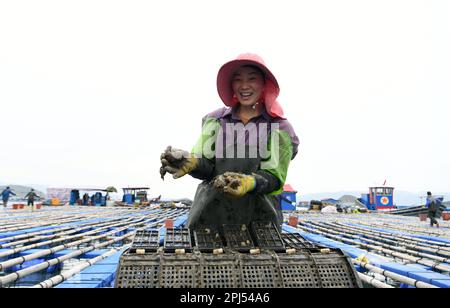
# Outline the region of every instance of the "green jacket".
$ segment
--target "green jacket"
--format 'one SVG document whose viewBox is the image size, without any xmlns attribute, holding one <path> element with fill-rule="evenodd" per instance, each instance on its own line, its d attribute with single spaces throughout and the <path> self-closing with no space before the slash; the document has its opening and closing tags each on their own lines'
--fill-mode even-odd
<svg viewBox="0 0 450 308">
<path fill-rule="evenodd" d="M 285 119 L 272 117 L 265 112 L 243 125 L 236 113 L 234 108 L 222 108 L 209 114 L 203 119 L 202 134 L 192 151 L 199 159 L 199 165 L 190 175 L 203 181 L 198 187 L 188 219 L 189 228 L 206 227 L 218 229 L 225 224 L 248 224 L 253 221 L 258 220 L 273 221 L 276 226 L 281 226 L 282 218 L 280 203 L 276 196 L 282 192 L 287 175 L 289 163 L 297 153 L 299 141 L 290 123 Z M 212 180 L 217 176 L 228 171 L 237 172 L 255 176 L 257 184 L 255 190 L 240 198 L 234 198 L 215 189 L 212 185 Z"/>
</svg>

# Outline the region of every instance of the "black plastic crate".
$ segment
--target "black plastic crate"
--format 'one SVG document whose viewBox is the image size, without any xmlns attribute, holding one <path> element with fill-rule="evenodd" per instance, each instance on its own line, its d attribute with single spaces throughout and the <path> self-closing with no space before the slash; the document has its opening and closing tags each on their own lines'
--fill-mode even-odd
<svg viewBox="0 0 450 308">
<path fill-rule="evenodd" d="M 241 286 L 241 276 L 239 270 L 237 257 L 235 253 L 225 253 L 217 255 L 207 254 L 202 254 L 199 268 L 200 276 L 199 285 L 196 287 L 205 288 L 237 288 Z"/>
<path fill-rule="evenodd" d="M 284 287 L 289 288 L 361 288 L 362 284 L 349 258 L 344 255 L 339 249 L 329 249 L 329 252 L 323 253 L 316 249 L 309 249 L 307 248 L 293 255 L 283 254 L 278 254 L 279 265 Z"/>
<path fill-rule="evenodd" d="M 239 287 L 246 288 L 276 288 L 283 287 L 281 273 L 279 269 L 278 260 L 275 254 L 263 254 L 252 255 L 248 254 L 239 256 L 239 269 L 242 280 L 242 285 Z"/>
<path fill-rule="evenodd" d="M 169 252 L 173 252 L 178 249 L 183 249 L 187 252 L 192 250 L 192 244 L 191 239 L 190 230 L 186 228 L 167 228 L 164 240 L 164 251 Z"/>
<path fill-rule="evenodd" d="M 272 222 L 268 221 L 256 221 L 251 223 L 251 228 L 252 234 L 256 242 L 258 247 L 265 249 L 268 249 L 276 251 L 284 251 L 285 247 L 284 243 L 278 230 Z"/>
<path fill-rule="evenodd" d="M 160 237 L 159 236 L 159 231 L 157 230 L 140 230 L 138 231 L 137 231 L 132 243 L 131 247 L 129 251 L 131 253 L 136 253 L 137 249 L 146 251 L 145 252 L 145 253 L 154 252 L 159 248 Z"/>
<path fill-rule="evenodd" d="M 359 288 L 363 286 L 349 258 L 338 249 L 329 249 L 327 253 L 314 249 L 304 249 L 293 254 L 260 253 L 255 255 L 234 252 L 217 255 L 197 253 L 181 254 L 164 253 L 161 251 L 149 254 L 130 254 L 126 251 L 121 257 L 116 274 L 115 287 L 120 288 L 152 288 L 156 287 L 169 288 L 296 288 L 304 287 L 309 288 Z"/>
<path fill-rule="evenodd" d="M 291 255 L 285 254 L 278 254 L 279 266 L 283 283 L 283 287 L 290 288 L 321 288 L 321 279 L 319 273 L 315 264 L 311 257 L 311 255 L 307 249 L 304 249 L 301 251 Z"/>
<path fill-rule="evenodd" d="M 223 231 L 226 242 L 228 247 L 243 252 L 248 252 L 249 250 L 254 248 L 254 245 L 248 229 L 246 225 L 223 225 Z"/>
<path fill-rule="evenodd" d="M 318 248 L 317 246 L 303 238 L 300 234 L 296 233 L 282 233 L 281 236 L 285 244 L 285 246 L 292 248 L 298 249 L 313 248 Z"/>
<path fill-rule="evenodd" d="M 207 228 L 200 228 L 202 229 L 195 230 L 194 233 L 194 237 L 196 245 L 196 246 L 200 251 L 205 252 L 210 252 L 214 250 L 214 249 L 218 249 L 223 247 L 223 244 L 219 233 L 215 230 Z"/>
<path fill-rule="evenodd" d="M 116 272 L 115 288 L 155 288 L 160 287 L 160 278 L 161 274 L 160 269 L 160 258 L 158 254 L 130 254 L 129 252 L 125 252 L 120 259 L 118 268 Z"/>
<path fill-rule="evenodd" d="M 164 254 L 161 258 L 160 278 L 161 288 L 193 288 L 197 287 L 198 283 L 198 274 L 200 265 L 198 259 L 195 254 L 184 254 L 180 255 L 174 254 Z"/>
</svg>

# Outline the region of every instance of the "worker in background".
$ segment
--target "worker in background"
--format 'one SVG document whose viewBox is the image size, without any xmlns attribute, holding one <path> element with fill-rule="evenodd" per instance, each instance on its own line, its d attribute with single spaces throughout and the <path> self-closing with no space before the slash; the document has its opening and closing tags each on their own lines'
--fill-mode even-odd
<svg viewBox="0 0 450 308">
<path fill-rule="evenodd" d="M 435 199 L 431 192 L 427 192 L 426 206 L 428 207 L 428 216 L 430 219 L 430 225 L 432 228 L 435 223 L 437 227 L 438 229 L 439 227 L 439 222 L 435 219 L 440 218 L 440 204 L 439 200 Z"/>
<path fill-rule="evenodd" d="M 16 194 L 11 190 L 9 186 L 7 186 L 6 189 L 3 190 L 1 194 L 4 208 L 6 208 L 10 195 L 12 195 L 16 196 Z"/>
<path fill-rule="evenodd" d="M 25 199 L 27 199 L 27 206 L 32 206 L 30 207 L 34 208 L 34 202 L 36 199 L 40 199 L 40 197 L 35 193 L 33 188 L 31 188 L 30 192 L 25 195 Z"/>
<path fill-rule="evenodd" d="M 188 174 L 203 181 L 198 187 L 188 218 L 188 228 L 209 227 L 221 228 L 223 224 L 247 224 L 256 220 L 272 221 L 276 227 L 281 228 L 282 218 L 280 202 L 274 197 L 282 192 L 291 159 L 296 156 L 299 140 L 292 126 L 284 116 L 283 111 L 277 100 L 280 90 L 277 80 L 258 55 L 250 54 L 243 54 L 236 59 L 225 64 L 220 68 L 217 78 L 217 87 L 218 93 L 225 106 L 206 115 L 203 119 L 201 136 L 191 152 L 176 149 L 169 146 L 161 156 L 161 177 L 168 171 L 176 179 Z"/>
<path fill-rule="evenodd" d="M 84 193 L 83 198 L 82 196 L 83 203 L 81 204 L 85 205 L 89 205 L 89 197 L 88 193 Z"/>
</svg>

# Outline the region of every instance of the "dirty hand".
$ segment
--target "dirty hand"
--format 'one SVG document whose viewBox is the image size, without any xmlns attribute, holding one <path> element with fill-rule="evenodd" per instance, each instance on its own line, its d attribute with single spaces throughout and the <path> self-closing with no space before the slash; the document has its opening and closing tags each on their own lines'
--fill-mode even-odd
<svg viewBox="0 0 450 308">
<path fill-rule="evenodd" d="M 160 169 L 161 178 L 164 179 L 164 177 L 167 172 L 173 175 L 174 180 L 175 179 L 179 178 L 196 169 L 198 162 L 197 158 L 188 152 L 180 149 L 173 148 L 169 145 L 163 153 L 162 153 L 160 158 L 162 165 Z"/>
<path fill-rule="evenodd" d="M 214 179 L 213 186 L 217 189 L 229 194 L 235 197 L 240 197 L 244 196 L 248 192 L 253 191 L 256 185 L 256 180 L 254 176 L 248 175 L 242 173 L 230 172 L 226 172 L 223 174 L 218 176 Z"/>
</svg>

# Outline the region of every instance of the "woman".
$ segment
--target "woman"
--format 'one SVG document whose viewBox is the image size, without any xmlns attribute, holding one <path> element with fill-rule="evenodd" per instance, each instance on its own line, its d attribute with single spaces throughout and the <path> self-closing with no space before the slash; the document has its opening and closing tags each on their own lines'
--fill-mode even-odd
<svg viewBox="0 0 450 308">
<path fill-rule="evenodd" d="M 278 82 L 259 56 L 252 54 L 243 54 L 236 59 L 223 65 L 218 72 L 217 87 L 220 98 L 226 106 L 208 114 L 203 119 L 202 134 L 191 153 L 169 147 L 161 156 L 161 175 L 170 172 L 175 179 L 188 174 L 203 181 L 198 187 L 188 219 L 188 228 L 209 227 L 219 229 L 225 224 L 248 224 L 254 221 L 272 221 L 279 229 L 283 220 L 279 202 L 275 196 L 282 192 L 290 161 L 296 155 L 299 141 L 291 125 L 283 116 L 282 108 L 276 100 L 279 94 Z"/>
</svg>

